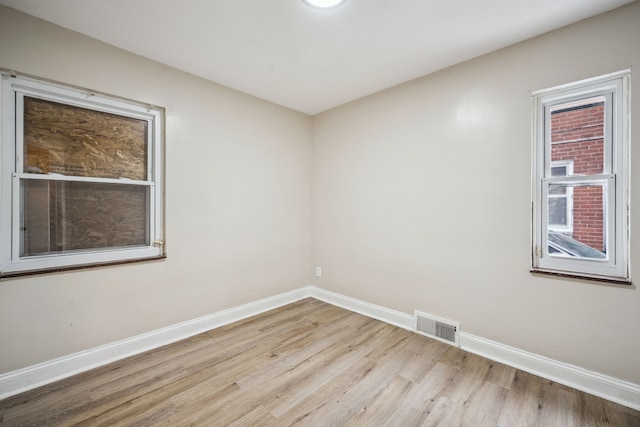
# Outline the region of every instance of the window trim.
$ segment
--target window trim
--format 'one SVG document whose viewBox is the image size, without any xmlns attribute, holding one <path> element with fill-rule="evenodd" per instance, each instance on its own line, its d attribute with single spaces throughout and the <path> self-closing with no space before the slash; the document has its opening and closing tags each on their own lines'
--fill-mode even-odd
<svg viewBox="0 0 640 427">
<path fill-rule="evenodd" d="M 19 275 L 83 268 L 90 266 L 121 263 L 165 257 L 164 230 L 164 110 L 158 107 L 47 81 L 2 72 L 2 80 L 0 88 L 0 197 L 0 277 L 11 277 Z M 143 246 L 95 249 L 24 257 L 19 257 L 20 235 L 19 231 L 20 205 L 20 182 L 24 179 L 44 179 L 56 181 L 68 181 L 147 186 L 149 195 L 147 212 L 149 244 Z M 22 150 L 24 136 L 21 117 L 24 96 L 32 97 L 112 114 L 144 120 L 148 123 L 147 177 L 145 181 L 107 178 L 30 174 L 23 171 Z"/>
<path fill-rule="evenodd" d="M 629 192 L 630 176 L 629 172 L 630 102 L 630 69 L 619 72 L 532 92 L 532 272 L 609 281 L 615 283 L 631 283 L 629 264 Z M 610 188 L 604 196 L 609 200 L 605 223 L 605 231 L 610 243 L 606 261 L 584 258 L 566 258 L 549 255 L 547 251 L 547 229 L 546 207 L 548 203 L 546 191 L 550 182 L 573 184 L 603 183 Z M 550 142 L 550 129 L 549 122 L 552 106 L 597 96 L 607 95 L 605 106 L 605 141 L 604 168 L 602 174 L 589 176 L 551 177 Z"/>
</svg>

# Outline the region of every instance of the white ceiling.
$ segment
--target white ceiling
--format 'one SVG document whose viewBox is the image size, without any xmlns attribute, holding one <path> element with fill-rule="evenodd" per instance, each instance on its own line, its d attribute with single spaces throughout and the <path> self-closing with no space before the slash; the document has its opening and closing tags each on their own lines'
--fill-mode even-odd
<svg viewBox="0 0 640 427">
<path fill-rule="evenodd" d="M 311 9 L 300 0 L 0 0 L 0 3 L 154 60 L 304 113 L 315 114 L 355 99 L 626 4 L 634 0 L 348 0 L 341 8 L 330 10 Z"/>
</svg>

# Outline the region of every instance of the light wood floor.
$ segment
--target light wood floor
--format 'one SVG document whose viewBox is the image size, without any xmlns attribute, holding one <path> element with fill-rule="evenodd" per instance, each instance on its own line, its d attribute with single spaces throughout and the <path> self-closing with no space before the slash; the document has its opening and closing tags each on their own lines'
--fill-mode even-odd
<svg viewBox="0 0 640 427">
<path fill-rule="evenodd" d="M 106 426 L 191 425 L 214 426 L 418 426 L 423 425 L 510 426 L 640 426 L 640 412 L 635 411 L 463 351 L 454 347 L 312 299 L 305 300 L 139 355 L 0 401 L 0 426 L 66 426 L 77 425 Z"/>
</svg>

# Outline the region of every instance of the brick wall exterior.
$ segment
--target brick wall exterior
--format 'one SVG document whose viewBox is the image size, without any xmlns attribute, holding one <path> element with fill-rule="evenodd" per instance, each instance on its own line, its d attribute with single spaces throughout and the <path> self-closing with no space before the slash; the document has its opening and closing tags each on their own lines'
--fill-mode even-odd
<svg viewBox="0 0 640 427">
<path fill-rule="evenodd" d="M 556 111 L 551 114 L 552 126 L 552 161 L 567 160 L 573 160 L 573 173 L 577 175 L 593 175 L 602 173 L 604 160 L 604 103 L 597 103 L 590 105 Z M 600 187 L 579 187 L 573 189 L 573 238 L 596 249 L 604 251 L 604 219 L 602 191 Z"/>
</svg>

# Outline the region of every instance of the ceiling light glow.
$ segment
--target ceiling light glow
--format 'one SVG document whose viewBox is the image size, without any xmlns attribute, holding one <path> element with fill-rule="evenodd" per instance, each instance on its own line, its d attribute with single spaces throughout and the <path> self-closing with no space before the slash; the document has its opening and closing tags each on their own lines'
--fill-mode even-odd
<svg viewBox="0 0 640 427">
<path fill-rule="evenodd" d="M 330 9 L 335 8 L 341 5 L 347 1 L 345 0 L 303 0 L 305 4 L 314 8 L 319 9 Z"/>
</svg>

